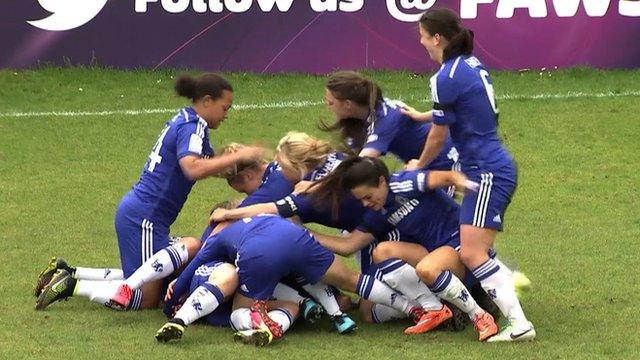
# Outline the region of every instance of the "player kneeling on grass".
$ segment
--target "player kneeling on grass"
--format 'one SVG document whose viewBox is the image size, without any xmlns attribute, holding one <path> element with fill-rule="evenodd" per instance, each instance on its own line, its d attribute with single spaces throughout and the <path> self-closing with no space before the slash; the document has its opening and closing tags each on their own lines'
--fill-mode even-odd
<svg viewBox="0 0 640 360">
<path fill-rule="evenodd" d="M 175 307 L 180 307 L 167 323 L 158 330 L 155 337 L 159 342 L 166 342 L 181 339 L 187 326 L 199 320 L 209 325 L 224 327 L 232 326 L 237 332 L 235 338 L 257 346 L 263 346 L 274 340 L 270 331 L 260 328 L 265 326 L 260 322 L 260 318 L 245 311 L 232 311 L 239 307 L 235 302 L 228 301 L 234 294 L 238 285 L 238 275 L 235 267 L 229 263 L 211 262 L 202 265 L 197 269 L 191 281 L 190 287 L 191 293 L 188 298 Z M 296 302 L 284 301 L 269 301 L 269 316 L 280 325 L 283 329 L 287 329 L 298 316 L 299 308 Z M 173 282 L 169 287 L 165 299 L 166 303 L 170 301 L 173 296 Z M 166 310 L 171 311 L 171 307 Z"/>
<path fill-rule="evenodd" d="M 479 334 L 479 340 L 483 341 L 497 333 L 498 329 L 492 316 L 478 305 L 457 275 L 463 276 L 464 268 L 456 251 L 459 245 L 458 205 L 439 188 L 455 185 L 457 190 L 472 187 L 463 174 L 450 171 L 416 171 L 395 173 L 390 176 L 388 170 L 382 161 L 376 158 L 356 157 L 343 161 L 331 174 L 318 183 L 312 195 L 321 203 L 331 202 L 334 209 L 338 208 L 344 191 L 349 191 L 369 209 L 364 218 L 362 227 L 351 234 L 348 239 L 321 235 L 316 235 L 319 242 L 338 254 L 348 255 L 371 243 L 376 238 L 367 231 L 367 225 L 375 226 L 381 219 L 395 225 L 400 234 L 400 239 L 420 244 L 425 249 L 421 250 L 404 244 L 395 244 L 396 248 L 403 248 L 404 259 L 415 258 L 409 262 L 415 264 L 416 268 L 399 259 L 382 257 L 378 249 L 378 266 L 383 281 L 422 306 L 425 312 L 417 324 L 404 330 L 406 334 L 422 333 L 433 329 L 452 317 L 452 312 L 440 299 L 450 302 L 468 314 Z"/>
</svg>

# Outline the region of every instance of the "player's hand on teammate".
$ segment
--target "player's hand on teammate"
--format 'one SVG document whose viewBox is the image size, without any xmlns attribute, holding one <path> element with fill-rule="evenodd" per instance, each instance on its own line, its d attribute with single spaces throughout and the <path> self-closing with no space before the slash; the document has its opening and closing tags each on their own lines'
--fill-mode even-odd
<svg viewBox="0 0 640 360">
<path fill-rule="evenodd" d="M 406 163 L 404 168 L 406 171 L 419 170 L 423 168 L 425 166 L 421 166 L 419 159 L 413 159 Z"/>
<path fill-rule="evenodd" d="M 228 210 L 226 209 L 218 208 L 214 210 L 209 219 L 209 222 L 212 223 L 217 222 L 221 222 L 227 220 L 226 217 Z"/>
<path fill-rule="evenodd" d="M 402 114 L 406 115 L 413 119 L 415 121 L 425 122 L 432 121 L 433 117 L 433 111 L 421 112 L 410 106 L 406 105 L 404 105 L 400 110 Z"/>
<path fill-rule="evenodd" d="M 177 280 L 178 279 L 174 279 L 174 280 L 170 282 L 167 288 L 166 294 L 164 298 L 164 302 L 166 303 L 170 301 L 173 295 L 173 292 L 175 284 Z"/>
<path fill-rule="evenodd" d="M 462 172 L 453 171 L 452 174 L 454 185 L 456 190 L 455 190 L 458 195 L 463 195 L 468 192 L 477 192 L 479 188 L 479 183 L 469 180 Z"/>
</svg>

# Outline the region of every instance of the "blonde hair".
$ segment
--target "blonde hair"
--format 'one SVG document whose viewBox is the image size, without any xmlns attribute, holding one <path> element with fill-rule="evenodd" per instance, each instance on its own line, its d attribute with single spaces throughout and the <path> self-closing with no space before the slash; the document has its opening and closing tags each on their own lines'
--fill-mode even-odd
<svg viewBox="0 0 640 360">
<path fill-rule="evenodd" d="M 230 182 L 241 172 L 245 170 L 254 168 L 256 169 L 263 165 L 267 163 L 267 161 L 263 159 L 252 159 L 250 160 L 245 160 L 237 162 L 236 164 L 227 168 L 220 172 L 217 176 L 225 179 Z M 240 143 L 231 142 L 233 143 L 230 143 L 222 149 L 222 154 L 231 154 L 237 152 L 242 149 L 248 146 Z"/>
<path fill-rule="evenodd" d="M 210 216 L 216 209 L 224 209 L 229 210 L 237 208 L 241 203 L 242 200 L 238 199 L 231 199 L 229 200 L 228 200 L 216 203 L 212 208 L 210 212 Z"/>
<path fill-rule="evenodd" d="M 334 151 L 333 147 L 326 141 L 316 139 L 305 133 L 292 131 L 286 134 L 279 142 L 277 149 L 280 162 L 286 166 L 291 167 L 300 172 L 303 176 L 323 162 L 326 158 L 328 154 Z"/>
</svg>

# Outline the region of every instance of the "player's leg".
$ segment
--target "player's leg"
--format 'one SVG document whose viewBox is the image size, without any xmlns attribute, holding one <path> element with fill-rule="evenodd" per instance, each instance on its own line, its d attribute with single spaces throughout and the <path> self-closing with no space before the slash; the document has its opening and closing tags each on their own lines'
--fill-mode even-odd
<svg viewBox="0 0 640 360">
<path fill-rule="evenodd" d="M 74 266 L 69 265 L 63 258 L 57 257 L 53 257 L 50 261 L 45 269 L 41 271 L 38 277 L 34 293 L 35 297 L 39 296 L 43 289 L 51 280 L 55 273 L 61 270 L 65 270 L 73 277 L 77 279 L 86 280 L 103 281 L 122 280 L 124 279 L 122 270 L 113 268 L 93 268 Z"/>
<path fill-rule="evenodd" d="M 169 321 L 162 327 L 157 332 L 155 337 L 158 341 L 163 342 L 180 339 L 182 336 L 186 327 L 199 319 L 208 315 L 215 311 L 225 300 L 230 298 L 235 291 L 238 285 L 238 278 L 236 269 L 233 265 L 226 263 L 210 263 L 202 266 L 197 270 L 192 283 L 192 291 L 189 297 L 185 301 L 183 305 Z M 209 273 L 208 277 L 205 273 Z"/>
<path fill-rule="evenodd" d="M 391 307 L 405 314 L 410 315 L 414 309 L 412 303 L 403 295 L 398 293 L 388 286 L 371 275 L 360 274 L 350 270 L 339 258 L 335 258 L 322 277 L 322 281 L 335 286 L 343 290 L 356 293 L 366 300 Z"/>
<path fill-rule="evenodd" d="M 125 280 L 116 293 L 111 299 L 110 306 L 119 309 L 124 309 L 128 307 L 129 303 L 133 297 L 133 293 L 140 288 L 142 292 L 142 303 L 140 308 L 155 308 L 159 302 L 163 288 L 164 283 L 162 280 L 169 276 L 188 262 L 189 259 L 193 258 L 202 245 L 198 239 L 190 237 L 183 237 L 176 243 L 169 245 L 169 238 L 164 231 L 155 231 L 152 229 L 143 240 L 143 244 L 147 250 L 151 249 L 155 252 L 138 268 Z"/>
<path fill-rule="evenodd" d="M 66 268 L 57 271 L 49 283 L 43 289 L 38 298 L 36 305 L 37 310 L 43 309 L 54 302 L 74 296 L 81 296 L 104 305 L 116 293 L 123 280 L 115 280 L 107 283 L 103 281 L 81 280 L 74 278 Z M 115 222 L 122 268 L 126 275 L 128 270 L 132 273 L 142 262 L 143 251 L 141 246 L 142 240 L 141 219 L 133 216 L 128 197 L 125 197 L 116 211 Z M 133 307 L 140 306 L 141 292 L 139 291 L 131 296 L 135 301 L 130 302 Z"/>
<path fill-rule="evenodd" d="M 431 290 L 442 299 L 451 303 L 466 313 L 473 322 L 476 330 L 479 334 L 479 340 L 483 341 L 497 332 L 497 326 L 492 316 L 480 307 L 472 296 L 467 288 L 456 274 L 464 274 L 465 270 L 464 266 L 460 260 L 457 252 L 453 246 L 442 246 L 434 250 L 417 265 L 416 271 L 418 275 L 424 282 L 428 284 Z M 454 246 L 458 245 L 457 237 L 454 241 Z"/>
<path fill-rule="evenodd" d="M 273 297 L 277 300 L 292 302 L 298 304 L 302 315 L 305 320 L 312 323 L 320 319 L 321 316 L 324 311 L 323 307 L 317 303 L 311 298 L 302 297 L 299 292 L 291 287 L 280 282 L 276 286 L 274 290 Z"/>
<path fill-rule="evenodd" d="M 430 253 L 421 245 L 411 243 L 392 241 L 386 241 L 378 245 L 373 253 L 373 258 L 377 268 L 377 271 L 382 281 L 395 290 L 403 294 L 420 305 L 424 311 L 437 311 L 443 308 L 441 301 L 432 293 L 424 282 L 423 283 L 416 273 L 415 264 Z"/>
<path fill-rule="evenodd" d="M 230 321 L 232 328 L 236 331 L 233 340 L 257 346 L 264 346 L 269 344 L 275 339 L 270 328 L 264 323 L 263 318 L 259 313 L 252 310 L 256 301 L 238 294 L 234 298 L 233 311 L 230 317 Z M 283 333 L 287 331 L 299 315 L 299 308 L 296 303 L 288 301 L 278 301 L 267 301 L 266 304 L 269 318 L 280 326 Z"/>
<path fill-rule="evenodd" d="M 487 341 L 513 341 L 532 340 L 535 336 L 535 329 L 525 316 L 516 294 L 510 271 L 499 264 L 488 256 L 489 249 L 493 247 L 498 231 L 502 229 L 504 214 L 516 187 L 516 181 L 515 168 L 510 168 L 498 173 L 486 172 L 468 177 L 472 180 L 477 181 L 481 184 L 478 192 L 468 194 L 462 202 L 460 212 L 460 239 L 461 243 L 460 256 L 463 262 L 480 282 L 483 288 L 492 298 L 508 321 L 508 325 Z"/>
</svg>

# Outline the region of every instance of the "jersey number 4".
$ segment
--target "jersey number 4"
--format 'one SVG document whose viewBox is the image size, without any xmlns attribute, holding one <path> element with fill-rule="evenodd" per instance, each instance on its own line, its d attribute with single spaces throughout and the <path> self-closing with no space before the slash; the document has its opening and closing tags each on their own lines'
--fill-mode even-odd
<svg viewBox="0 0 640 360">
<path fill-rule="evenodd" d="M 170 128 L 171 127 L 167 125 L 162 131 L 160 135 L 149 156 L 148 168 L 146 169 L 150 172 L 153 172 L 157 164 L 161 163 L 162 159 L 162 156 L 160 156 L 160 152 L 163 142 L 163 140 Z"/>
</svg>

